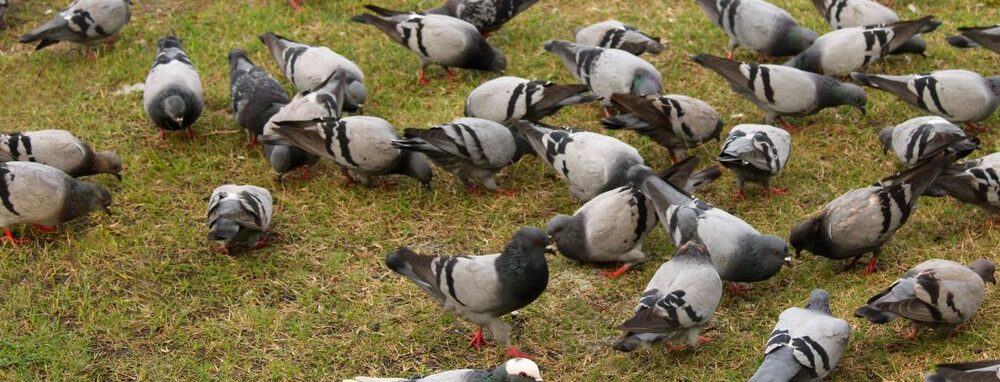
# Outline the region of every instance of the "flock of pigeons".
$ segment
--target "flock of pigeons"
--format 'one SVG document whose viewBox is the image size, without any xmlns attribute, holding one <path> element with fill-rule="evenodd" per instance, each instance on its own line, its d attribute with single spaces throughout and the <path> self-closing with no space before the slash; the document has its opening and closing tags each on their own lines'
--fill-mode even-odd
<svg viewBox="0 0 1000 382">
<path fill-rule="evenodd" d="M 571 195 L 586 203 L 572 215 L 553 216 L 546 229 L 520 228 L 500 254 L 483 256 L 424 256 L 402 247 L 386 256 L 387 267 L 411 280 L 448 310 L 479 326 L 469 346 L 485 346 L 484 328 L 506 347 L 511 360 L 491 370 L 456 370 L 415 379 L 356 379 L 363 381 L 542 381 L 538 366 L 510 343 L 511 326 L 499 318 L 532 302 L 545 291 L 548 281 L 547 252 L 558 252 L 581 263 L 623 263 L 622 268 L 605 274 L 615 278 L 648 258 L 641 248 L 642 239 L 661 221 L 679 250 L 658 269 L 639 299 L 634 315 L 618 327 L 625 333 L 613 346 L 625 352 L 660 341 L 677 350 L 707 341 L 698 334 L 716 312 L 727 281 L 733 294 L 745 292 L 744 284 L 767 280 L 792 262 L 788 243 L 780 237 L 762 234 L 745 221 L 690 195 L 723 175 L 717 165 L 699 170 L 687 150 L 720 137 L 725 124 L 710 104 L 684 95 L 663 94 L 661 74 L 640 56 L 665 50 L 663 42 L 619 21 L 606 21 L 577 30 L 575 42 L 549 40 L 543 47 L 561 60 L 580 84 L 565 85 L 507 76 L 487 81 L 468 94 L 464 117 L 427 129 L 406 129 L 401 138 L 391 123 L 373 116 L 343 116 L 344 112 L 362 113 L 368 94 L 360 67 L 326 47 L 306 45 L 267 31 L 259 37 L 297 92 L 291 99 L 279 83 L 238 49 L 229 53 L 233 118 L 248 132 L 250 145 L 262 144 L 268 162 L 279 175 L 329 159 L 339 166 L 349 181 L 374 186 L 378 177 L 400 173 L 430 187 L 434 167 L 459 177 L 473 193 L 480 187 L 501 193 L 496 173 L 528 154 L 543 158 L 568 184 Z M 963 122 L 973 131 L 1000 106 L 1000 76 L 986 77 L 964 69 L 898 76 L 859 73 L 887 54 L 923 54 L 927 44 L 920 36 L 942 25 L 931 16 L 901 22 L 893 11 L 872 0 L 814 0 L 817 9 L 834 30 L 822 35 L 800 26 L 789 13 L 763 0 L 698 0 L 706 15 L 729 35 L 729 59 L 701 53 L 690 58 L 717 74 L 766 113 L 765 124 L 732 126 L 717 161 L 736 175 L 741 199 L 746 182 L 758 183 L 774 195 L 786 192 L 769 185 L 790 160 L 793 127 L 785 119 L 843 105 L 865 112 L 866 94 L 860 86 L 830 76 L 850 76 L 856 83 L 886 91 L 930 114 L 880 131 L 879 140 L 901 160 L 904 171 L 839 196 L 793 229 L 788 240 L 797 254 L 804 250 L 826 258 L 849 260 L 848 269 L 867 253 L 873 255 L 866 272 L 873 272 L 881 248 L 909 218 L 920 196 L 950 196 L 983 209 L 995 219 L 1000 212 L 1000 153 L 959 162 L 979 147 L 979 139 L 954 124 Z M 29 223 L 45 230 L 112 205 L 108 189 L 75 178 L 104 172 L 121 177 L 122 160 L 112 152 L 96 152 L 67 131 L 49 130 L 0 135 L 0 222 L 10 243 L 20 243 L 6 227 Z M 450 0 L 444 6 L 421 13 L 400 12 L 369 5 L 370 12 L 350 19 L 374 27 L 421 58 L 420 83 L 427 84 L 424 69 L 431 66 L 502 72 L 508 61 L 485 37 L 538 0 Z M 877 325 L 902 317 L 915 323 L 906 335 L 912 339 L 920 326 L 960 330 L 983 304 L 985 282 L 996 283 L 994 262 L 984 258 L 967 265 L 935 258 L 917 265 L 854 312 Z M 816 288 L 804 308 L 792 307 L 782 312 L 764 350 L 765 360 L 750 381 L 813 381 L 827 377 L 844 354 L 852 328 L 830 312 L 828 292 Z M 180 39 L 172 35 L 162 39 L 144 87 L 143 107 L 160 132 L 185 130 L 190 137 L 203 108 L 202 82 Z M 274 203 L 268 189 L 230 183 L 214 189 L 208 205 L 209 239 L 226 242 L 226 249 L 265 246 Z M 77 0 L 50 21 L 20 38 L 40 49 L 64 40 L 91 46 L 112 40 L 130 19 L 129 0 Z M 668 150 L 676 164 L 661 174 L 654 173 L 634 147 L 604 134 L 546 125 L 538 121 L 570 105 L 600 101 L 607 129 L 627 129 L 648 137 Z M 941 365 L 927 381 L 1000 381 L 1000 361 Z M 947 40 L 958 47 L 982 46 L 1000 53 L 1000 27 L 975 27 Z M 741 45 L 764 57 L 791 56 L 784 65 L 732 62 L 732 51 Z M 0 0 L 0 16 L 10 3 Z"/>
</svg>

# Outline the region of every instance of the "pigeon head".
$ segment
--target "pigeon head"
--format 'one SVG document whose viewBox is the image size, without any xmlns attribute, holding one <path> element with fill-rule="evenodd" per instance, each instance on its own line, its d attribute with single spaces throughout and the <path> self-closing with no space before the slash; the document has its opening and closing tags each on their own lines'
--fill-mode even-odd
<svg viewBox="0 0 1000 382">
<path fill-rule="evenodd" d="M 788 250 L 788 244 L 781 238 L 770 235 L 759 235 L 752 238 L 749 243 L 751 251 L 757 255 L 757 257 L 766 268 L 778 269 L 782 265 L 792 267 L 792 259 Z"/>
<path fill-rule="evenodd" d="M 348 85 L 345 94 L 345 99 L 344 106 L 345 110 L 352 112 L 362 111 L 367 98 L 367 91 L 363 83 L 357 80 L 348 81 Z"/>
<path fill-rule="evenodd" d="M 987 82 L 989 85 L 993 93 L 998 97 L 1000 97 L 1000 75 L 996 76 L 987 77 Z"/>
<path fill-rule="evenodd" d="M 857 108 L 862 114 L 866 114 L 867 95 L 861 87 L 850 83 L 845 83 L 833 80 L 827 90 L 829 99 L 830 106 L 848 105 Z"/>
<path fill-rule="evenodd" d="M 586 255 L 585 239 L 582 220 L 573 216 L 558 214 L 549 221 L 547 225 L 547 231 L 559 253 L 569 259 L 573 260 L 582 261 L 582 257 Z"/>
<path fill-rule="evenodd" d="M 498 370 L 503 372 L 500 380 L 514 382 L 543 382 L 539 368 L 536 363 L 526 358 L 514 358 L 504 363 Z"/>
<path fill-rule="evenodd" d="M 656 176 L 652 169 L 647 166 L 643 165 L 636 165 L 629 169 L 628 174 L 628 179 L 636 188 L 642 189 L 642 186 L 645 182 L 650 176 Z"/>
<path fill-rule="evenodd" d="M 794 25 L 787 29 L 784 39 L 773 45 L 777 48 L 771 50 L 770 55 L 775 56 L 791 56 L 796 55 L 809 48 L 815 41 L 819 37 L 818 33 L 810 29 Z"/>
<path fill-rule="evenodd" d="M 811 291 L 809 299 L 806 308 L 811 310 L 823 312 L 832 316 L 832 312 L 830 311 L 829 302 L 830 298 L 829 294 L 826 290 L 820 289 L 815 289 Z"/>
<path fill-rule="evenodd" d="M 536 227 L 524 227 L 514 234 L 512 239 L 505 248 L 504 253 L 544 253 L 550 242 L 550 237 L 543 231 Z"/>
<path fill-rule="evenodd" d="M 158 40 L 157 45 L 159 51 L 163 51 L 170 48 L 182 49 L 182 41 L 172 33 L 165 37 Z"/>
<path fill-rule="evenodd" d="M 274 33 L 274 32 L 269 31 L 259 35 L 259 39 L 268 49 L 280 68 L 284 68 L 285 64 L 284 50 L 290 45 L 282 42 L 294 42 Z"/>
<path fill-rule="evenodd" d="M 663 91 L 660 77 L 658 73 L 642 70 L 636 72 L 632 82 L 631 91 L 632 94 L 644 96 L 648 95 L 657 94 Z"/>
<path fill-rule="evenodd" d="M 982 278 L 985 282 L 989 282 L 996 285 L 995 272 L 996 268 L 994 263 L 990 260 L 985 258 L 982 258 L 977 260 L 970 264 L 970 268 Z"/>
<path fill-rule="evenodd" d="M 78 181 L 72 186 L 70 197 L 71 202 L 69 210 L 67 213 L 69 219 L 74 219 L 89 214 L 90 212 L 104 210 L 109 216 L 111 213 L 110 207 L 112 203 L 112 198 L 110 192 L 104 186 L 92 183 Z"/>
<path fill-rule="evenodd" d="M 424 155 L 420 153 L 409 150 L 402 150 L 401 156 L 403 169 L 402 174 L 412 177 L 418 180 L 425 188 L 430 189 L 433 176 L 432 168 Z"/>
<path fill-rule="evenodd" d="M 92 170 L 96 173 L 104 173 L 111 174 L 117 177 L 118 181 L 122 179 L 121 174 L 123 163 L 121 158 L 115 153 L 110 151 L 96 152 L 95 155 Z"/>
<path fill-rule="evenodd" d="M 879 133 L 879 139 L 882 145 L 883 150 L 883 154 L 884 154 L 892 149 L 892 134 L 895 126 L 890 126 L 882 129 Z"/>
<path fill-rule="evenodd" d="M 252 61 L 248 58 L 247 52 L 241 49 L 235 49 L 229 52 L 228 58 L 230 65 L 230 73 L 234 72 L 238 69 L 242 67 L 247 69 L 253 65 Z"/>
<path fill-rule="evenodd" d="M 820 216 L 812 217 L 796 226 L 792 230 L 789 237 L 790 244 L 795 249 L 796 257 L 800 256 L 802 251 L 806 250 L 814 252 L 816 247 L 814 244 L 819 242 L 820 230 L 823 219 Z"/>
<path fill-rule="evenodd" d="M 169 117 L 171 121 L 175 123 L 177 129 L 185 128 L 184 123 L 184 119 L 187 109 L 187 104 L 181 96 L 177 95 L 173 95 L 163 99 L 163 105 L 164 113 Z"/>
<path fill-rule="evenodd" d="M 694 241 L 687 241 L 679 248 L 673 258 L 683 257 L 708 261 L 711 262 L 711 257 L 706 247 L 705 246 Z"/>
<path fill-rule="evenodd" d="M 550 220 L 547 225 L 547 233 L 555 239 L 557 239 L 559 236 L 568 226 L 572 221 L 572 216 L 562 214 L 558 214 L 551 219 Z"/>
</svg>

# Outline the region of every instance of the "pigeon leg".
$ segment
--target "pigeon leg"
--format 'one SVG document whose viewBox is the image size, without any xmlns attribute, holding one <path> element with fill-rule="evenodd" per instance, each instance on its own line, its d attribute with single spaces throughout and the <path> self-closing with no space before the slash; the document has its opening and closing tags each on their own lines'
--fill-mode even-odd
<svg viewBox="0 0 1000 382">
<path fill-rule="evenodd" d="M 4 241 L 9 242 L 13 245 L 17 245 L 24 244 L 30 241 L 26 239 L 18 239 L 14 237 L 8 227 L 4 227 L 5 234 L 3 238 L 0 238 L 0 241 Z"/>
<path fill-rule="evenodd" d="M 425 67 L 422 66 L 419 72 L 418 79 L 419 84 L 423 86 L 429 86 L 429 83 L 425 77 Z"/>
<path fill-rule="evenodd" d="M 800 129 L 792 125 L 786 120 L 783 118 L 781 119 L 782 125 L 782 127 L 787 131 L 792 134 L 797 133 L 801 130 Z"/>
<path fill-rule="evenodd" d="M 309 180 L 311 174 L 309 165 L 304 165 L 303 168 L 302 179 L 305 180 Z"/>
<path fill-rule="evenodd" d="M 250 136 L 248 144 L 247 143 L 247 148 L 255 148 L 258 146 L 258 142 L 257 135 L 251 132 L 249 134 Z"/>
<path fill-rule="evenodd" d="M 965 125 L 967 130 L 971 131 L 972 132 L 980 133 L 985 132 L 989 130 L 987 127 L 981 125 L 974 122 L 966 122 Z"/>
<path fill-rule="evenodd" d="M 87 50 L 86 57 L 86 58 L 91 61 L 96 60 L 97 57 L 95 52 L 92 48 L 89 47 L 85 48 Z"/>
<path fill-rule="evenodd" d="M 676 345 L 668 343 L 666 345 L 668 353 L 669 352 L 674 352 L 683 351 L 687 349 L 687 345 Z"/>
<path fill-rule="evenodd" d="M 273 243 L 270 239 L 269 237 L 264 237 L 255 243 L 250 249 L 252 250 L 256 250 L 264 248 L 268 246 Z"/>
<path fill-rule="evenodd" d="M 495 193 L 499 196 L 503 196 L 512 197 L 516 195 L 516 192 L 512 190 L 500 188 L 496 188 Z"/>
<path fill-rule="evenodd" d="M 606 278 L 613 279 L 620 277 L 626 273 L 632 268 L 633 264 L 625 263 L 617 269 L 613 271 L 607 271 L 601 272 Z"/>
<path fill-rule="evenodd" d="M 159 130 L 159 136 L 161 140 L 165 140 L 166 138 L 166 133 L 165 129 L 161 128 Z"/>
<path fill-rule="evenodd" d="M 605 118 L 609 118 L 613 116 L 609 107 L 602 106 L 601 109 L 602 113 Z"/>
<path fill-rule="evenodd" d="M 678 162 L 678 158 L 676 154 L 675 154 L 673 150 L 669 150 L 670 157 L 672 161 L 673 164 L 677 164 Z"/>
<path fill-rule="evenodd" d="M 507 346 L 506 351 L 506 356 L 509 358 L 521 358 L 530 359 L 531 357 L 529 354 L 521 352 L 515 347 L 511 346 Z"/>
<path fill-rule="evenodd" d="M 189 139 L 194 140 L 198 138 L 198 136 L 196 132 L 194 131 L 193 127 L 189 127 L 186 129 Z"/>
<path fill-rule="evenodd" d="M 911 324 L 906 330 L 902 336 L 902 338 L 903 338 L 910 341 L 916 341 L 918 337 L 919 329 L 919 327 L 915 324 Z"/>
<path fill-rule="evenodd" d="M 859 260 L 861 256 L 859 255 L 855 257 L 842 269 L 842 273 L 853 269 Z"/>
<path fill-rule="evenodd" d="M 873 254 L 870 262 L 863 273 L 865 275 L 869 275 L 875 272 L 876 270 L 877 259 L 877 255 Z"/>
<path fill-rule="evenodd" d="M 51 226 L 47 226 L 39 224 L 32 224 L 33 228 L 38 231 L 44 233 L 49 233 L 56 232 L 56 228 Z"/>
<path fill-rule="evenodd" d="M 961 333 L 965 332 L 969 327 L 967 323 L 964 323 L 957 326 L 948 334 L 948 338 L 953 338 L 960 334 Z"/>
<path fill-rule="evenodd" d="M 115 34 L 104 41 L 105 47 L 109 48 L 113 47 L 116 43 L 118 39 L 118 35 L 116 34 Z"/>
<path fill-rule="evenodd" d="M 479 189 L 478 185 L 477 185 L 473 183 L 470 183 L 466 185 L 466 192 L 469 194 L 478 194 L 480 190 Z"/>
<path fill-rule="evenodd" d="M 348 169 L 342 167 L 341 170 L 342 175 L 344 176 L 348 186 L 352 186 L 356 184 L 356 180 L 352 177 Z"/>
<path fill-rule="evenodd" d="M 745 186 L 743 180 L 737 176 L 737 191 L 734 193 L 733 198 L 736 201 L 743 201 L 747 199 L 747 195 L 745 191 Z"/>
<path fill-rule="evenodd" d="M 289 5 L 294 9 L 297 11 L 301 11 L 302 9 L 302 5 L 300 0 L 289 0 Z"/>
<path fill-rule="evenodd" d="M 484 337 L 482 328 L 480 328 L 475 332 L 474 332 L 473 336 L 469 343 L 468 347 L 473 348 L 480 352 L 483 346 L 490 346 L 490 344 L 486 341 Z"/>
<path fill-rule="evenodd" d="M 734 56 L 734 50 L 732 49 L 728 49 L 726 58 L 729 60 L 733 60 Z"/>
<path fill-rule="evenodd" d="M 739 296 L 744 296 L 749 290 L 749 288 L 734 282 L 731 282 L 727 287 L 730 293 Z"/>
</svg>

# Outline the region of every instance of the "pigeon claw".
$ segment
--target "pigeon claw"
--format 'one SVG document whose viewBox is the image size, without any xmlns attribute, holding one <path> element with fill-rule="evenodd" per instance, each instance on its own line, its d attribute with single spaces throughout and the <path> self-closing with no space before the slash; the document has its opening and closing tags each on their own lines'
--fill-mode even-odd
<svg viewBox="0 0 1000 382">
<path fill-rule="evenodd" d="M 729 50 L 728 49 L 726 58 L 729 60 L 733 60 L 734 58 L 734 52 L 733 50 Z"/>
<path fill-rule="evenodd" d="M 769 193 L 774 196 L 781 196 L 789 194 L 786 188 L 769 188 Z"/>
<path fill-rule="evenodd" d="M 304 167 L 303 165 L 302 179 L 305 180 L 309 180 L 311 176 L 311 167 L 307 165 L 305 165 Z"/>
<path fill-rule="evenodd" d="M 297 11 L 301 11 L 302 9 L 302 5 L 300 0 L 289 0 L 289 4 L 293 9 Z"/>
<path fill-rule="evenodd" d="M 529 354 L 521 352 L 516 348 L 512 346 L 507 346 L 506 350 L 506 354 L 508 358 L 521 358 L 530 359 L 531 357 Z"/>
<path fill-rule="evenodd" d="M 602 271 L 603 276 L 609 279 L 615 279 L 620 277 L 626 273 L 631 269 L 632 265 L 627 263 L 622 265 L 614 271 Z"/>
<path fill-rule="evenodd" d="M 480 191 L 478 185 L 474 184 L 470 184 L 466 185 L 466 192 L 469 194 L 478 194 Z"/>
<path fill-rule="evenodd" d="M 258 147 L 259 144 L 258 139 L 256 134 L 251 133 L 251 137 L 247 145 L 247 148 L 254 148 Z"/>
<path fill-rule="evenodd" d="M 902 336 L 903 339 L 910 341 L 916 341 L 918 337 L 919 329 L 915 324 L 910 326 L 905 330 L 905 331 Z"/>
<path fill-rule="evenodd" d="M 727 286 L 727 290 L 731 293 L 738 296 L 745 296 L 749 289 L 748 287 L 741 285 L 737 283 L 731 283 Z"/>
<path fill-rule="evenodd" d="M 794 126 L 785 120 L 782 120 L 782 127 L 791 134 L 798 133 L 801 129 Z"/>
<path fill-rule="evenodd" d="M 425 86 L 429 86 L 429 82 L 425 77 L 425 72 L 424 68 L 421 68 L 418 77 L 418 81 L 420 85 Z"/>
<path fill-rule="evenodd" d="M 450 80 L 455 80 L 456 78 L 456 76 L 454 72 L 453 73 L 449 67 L 444 67 L 444 69 L 446 73 L 446 77 Z"/>
<path fill-rule="evenodd" d="M 742 190 L 737 190 L 733 195 L 733 199 L 736 201 L 742 201 L 747 200 L 747 196 L 745 192 Z"/>
<path fill-rule="evenodd" d="M 195 140 L 199 137 L 193 128 L 194 127 L 188 127 L 186 130 L 188 138 L 191 140 Z M 161 128 L 161 135 L 163 130 Z"/>
<path fill-rule="evenodd" d="M 965 122 L 966 129 L 970 131 L 970 132 L 981 133 L 989 131 L 989 128 L 981 125 L 974 122 L 967 122 L 966 124 Z"/>
<path fill-rule="evenodd" d="M 613 116 L 610 110 L 610 108 L 606 107 L 601 107 L 602 113 L 605 118 L 609 118 Z"/>
<path fill-rule="evenodd" d="M 697 339 L 698 343 L 701 344 L 711 343 L 713 340 L 712 338 L 704 336 L 700 336 L 700 334 Z"/>
<path fill-rule="evenodd" d="M 483 346 L 491 346 L 484 338 L 482 328 L 480 328 L 475 332 L 474 332 L 473 336 L 468 345 L 469 348 L 475 348 L 477 352 L 481 350 Z"/>
<path fill-rule="evenodd" d="M 964 332 L 969 328 L 968 324 L 964 323 L 957 326 L 948 334 L 948 338 L 954 338 L 960 334 Z"/>
<path fill-rule="evenodd" d="M 47 226 L 39 224 L 32 224 L 33 228 L 37 231 L 44 233 L 49 233 L 56 232 L 56 228 L 51 226 Z"/>
<path fill-rule="evenodd" d="M 0 240 L 1 241 L 8 242 L 15 246 L 28 243 L 31 240 L 23 239 L 19 239 L 15 238 L 9 229 L 4 227 L 5 234 Z"/>
<path fill-rule="evenodd" d="M 669 352 L 677 352 L 687 350 L 688 346 L 686 345 L 676 345 L 668 343 L 666 345 L 668 353 Z"/>
<path fill-rule="evenodd" d="M 501 196 L 503 196 L 512 197 L 516 195 L 516 191 L 501 188 L 497 188 L 495 191 L 496 195 Z"/>
<path fill-rule="evenodd" d="M 863 273 L 863 275 L 869 275 L 873 273 L 877 270 L 877 257 L 873 256 L 871 260 Z"/>
</svg>

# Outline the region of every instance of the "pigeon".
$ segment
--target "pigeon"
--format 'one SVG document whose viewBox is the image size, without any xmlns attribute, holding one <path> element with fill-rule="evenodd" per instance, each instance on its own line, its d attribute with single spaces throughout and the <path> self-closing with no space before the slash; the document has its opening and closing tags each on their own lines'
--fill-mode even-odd
<svg viewBox="0 0 1000 382">
<path fill-rule="evenodd" d="M 316 87 L 308 91 L 296 94 L 289 103 L 283 106 L 267 121 L 259 138 L 261 142 L 274 144 L 278 143 L 289 144 L 274 132 L 274 128 L 281 122 L 302 122 L 307 126 L 314 126 L 316 121 L 327 119 L 336 119 L 341 118 L 346 90 L 348 86 L 345 80 L 345 75 L 340 71 L 335 71 L 323 82 Z"/>
<path fill-rule="evenodd" d="M 842 28 L 823 35 L 808 48 L 784 64 L 803 70 L 826 75 L 845 75 L 864 68 L 891 52 L 896 50 L 917 34 L 929 32 L 940 26 L 941 22 L 929 15 L 920 19 L 909 21 L 902 21 L 883 26 L 865 26 Z"/>
<path fill-rule="evenodd" d="M 996 284 L 995 274 L 995 264 L 990 260 L 983 258 L 973 262 L 968 266 L 950 260 L 932 259 L 919 264 L 908 271 L 889 287 L 868 300 L 866 304 L 855 311 L 855 316 L 866 319 L 875 324 L 883 324 L 891 321 L 900 316 L 910 320 L 915 324 L 905 334 L 906 339 L 916 339 L 920 326 L 935 327 L 949 327 L 953 329 L 952 334 L 956 334 L 958 329 L 971 319 L 979 309 L 984 300 L 985 281 Z"/>
<path fill-rule="evenodd" d="M 479 326 L 469 346 L 478 350 L 486 343 L 481 328 L 488 328 L 496 340 L 506 345 L 508 356 L 527 358 L 510 343 L 511 326 L 502 321 L 499 317 L 524 307 L 536 300 L 547 287 L 549 273 L 545 255 L 549 237 L 542 230 L 535 227 L 524 227 L 518 231 L 500 254 L 477 256 L 422 256 L 405 247 L 387 255 L 386 264 L 391 270 L 408 278 L 437 301 L 447 311 L 452 312 Z"/>
<path fill-rule="evenodd" d="M 20 37 L 19 43 L 38 43 L 35 49 L 39 50 L 62 41 L 72 42 L 82 44 L 86 47 L 89 55 L 93 55 L 92 46 L 100 42 L 105 41 L 110 44 L 116 40 L 118 32 L 127 24 L 131 16 L 129 8 L 132 0 L 74 0 L 68 7 L 60 11 L 56 17 L 40 27 Z"/>
<path fill-rule="evenodd" d="M 959 28 L 960 36 L 951 36 L 945 39 L 950 45 L 960 48 L 966 48 L 983 47 L 999 54 L 1000 54 L 1000 25 L 994 26 L 970 27 Z"/>
<path fill-rule="evenodd" d="M 193 139 L 195 135 L 193 125 L 203 112 L 204 98 L 201 79 L 193 64 L 182 48 L 182 41 L 172 34 L 158 41 L 158 53 L 146 79 L 143 94 L 143 103 L 146 114 L 159 129 L 161 139 L 165 138 L 165 131 L 186 130 L 189 137 Z"/>
<path fill-rule="evenodd" d="M 666 341 L 671 350 L 679 350 L 688 346 L 695 347 L 709 340 L 699 335 L 702 329 L 714 316 L 722 296 L 722 283 L 705 246 L 692 242 L 688 242 L 678 248 L 677 253 L 668 261 L 661 265 L 647 285 L 640 299 L 634 315 L 616 328 L 626 332 L 613 346 L 617 351 L 630 352 L 645 344 Z"/>
<path fill-rule="evenodd" d="M 73 177 L 78 177 L 105 173 L 110 174 L 121 180 L 122 160 L 118 155 L 110 151 L 94 152 L 90 146 L 66 130 L 43 130 L 36 131 L 0 134 L 0 162 L 20 161 L 35 162 L 47 165 L 58 169 Z"/>
<path fill-rule="evenodd" d="M 647 35 L 636 28 L 616 20 L 610 20 L 594 24 L 575 31 L 575 43 L 582 45 L 586 45 L 612 49 L 620 49 L 637 56 L 644 53 L 657 54 L 663 51 L 666 47 L 660 42 L 660 38 Z"/>
<path fill-rule="evenodd" d="M 507 22 L 539 1 L 537 0 L 447 0 L 446 4 L 440 7 L 429 9 L 426 13 L 434 15 L 445 15 L 461 19 L 473 25 L 486 37 L 498 30 Z"/>
<path fill-rule="evenodd" d="M 818 38 L 818 34 L 810 29 L 799 26 L 796 20 L 786 11 L 766 1 L 760 0 L 698 0 L 698 5 L 706 15 L 729 35 L 728 58 L 732 60 L 735 48 L 743 46 L 756 51 L 763 56 L 779 57 L 784 56 L 794 56 L 807 49 Z"/>
<path fill-rule="evenodd" d="M 633 130 L 637 133 L 651 138 L 655 142 L 668 149 L 674 162 L 687 157 L 687 150 L 697 147 L 710 140 L 718 141 L 724 122 L 713 108 L 703 101 L 688 96 L 673 94 L 664 95 L 654 94 L 643 97 L 629 94 L 615 94 L 610 97 L 613 105 L 627 113 L 601 119 L 601 124 L 606 128 L 614 130 L 621 129 Z"/>
<path fill-rule="evenodd" d="M 267 32 L 259 36 L 260 41 L 267 47 L 288 80 L 292 82 L 298 93 L 310 92 L 322 86 L 335 71 L 340 71 L 344 73 L 347 86 L 345 93 L 345 98 L 341 100 L 343 110 L 350 112 L 362 111 L 367 97 L 367 91 L 364 84 L 364 75 L 356 64 L 326 47 L 316 47 L 296 42 L 271 32 Z"/>
<path fill-rule="evenodd" d="M 616 49 L 608 49 L 558 40 L 551 40 L 546 42 L 544 46 L 546 51 L 556 54 L 563 62 L 565 66 L 578 81 L 589 86 L 592 92 L 601 98 L 601 103 L 606 107 L 611 105 L 611 96 L 616 93 L 631 94 L 641 96 L 662 93 L 662 77 L 658 70 L 650 63 L 625 51 Z"/>
<path fill-rule="evenodd" d="M 884 128 L 879 132 L 879 139 L 885 152 L 892 150 L 905 167 L 912 167 L 935 156 L 939 152 L 946 151 L 954 154 L 957 159 L 966 157 L 979 147 L 979 139 L 975 137 L 970 137 L 960 128 L 942 118 L 935 116 L 927 116 L 910 119 L 898 125 Z"/>
<path fill-rule="evenodd" d="M 352 21 L 375 26 L 394 41 L 406 47 L 421 57 L 421 67 L 419 75 L 419 83 L 425 86 L 429 84 L 424 75 L 425 68 L 433 64 L 441 65 L 451 77 L 450 67 L 453 67 L 502 73 L 508 64 L 502 52 L 491 46 L 479 33 L 475 26 L 458 18 L 434 14 L 422 15 L 414 13 L 406 13 L 389 10 L 369 5 L 364 6 L 378 15 L 362 14 L 351 17 Z"/>
<path fill-rule="evenodd" d="M 442 169 L 457 176 L 467 187 L 468 192 L 473 193 L 478 191 L 477 182 L 489 190 L 504 193 L 511 192 L 499 189 L 496 180 L 497 172 L 509 165 L 515 163 L 531 150 L 525 142 L 516 138 L 512 130 L 496 122 L 478 118 L 463 117 L 452 122 L 425 129 L 408 128 L 404 130 L 404 139 L 392 140 L 392 147 L 399 149 L 421 153 Z"/>
<path fill-rule="evenodd" d="M 1000 360 L 988 360 L 986 361 L 945 364 L 940 364 L 936 365 L 936 373 L 927 376 L 924 382 L 1000 382 Z"/>
<path fill-rule="evenodd" d="M 16 245 L 26 242 L 14 237 L 8 227 L 17 224 L 32 224 L 43 231 L 52 231 L 52 226 L 68 222 L 87 215 L 94 211 L 103 210 L 110 215 L 111 193 L 103 186 L 74 179 L 61 170 L 41 163 L 17 161 L 0 163 L 0 225 L 4 227 L 5 235 L 4 240 Z"/>
<path fill-rule="evenodd" d="M 571 195 L 582 201 L 587 201 L 602 193 L 628 184 L 627 173 L 632 166 L 645 163 L 643 158 L 635 148 L 615 138 L 597 133 L 555 127 L 535 122 L 519 121 L 513 125 L 520 133 L 524 135 L 536 154 L 552 166 L 561 177 L 569 182 Z"/>
<path fill-rule="evenodd" d="M 786 189 L 770 188 L 770 180 L 775 176 L 779 175 L 787 163 L 791 150 L 791 134 L 779 128 L 767 125 L 742 124 L 733 127 L 723 145 L 722 151 L 716 159 L 724 166 L 734 172 L 738 189 L 737 194 L 737 199 L 745 198 L 744 182 L 749 181 L 759 183 L 773 195 L 782 195 L 786 193 Z"/>
<path fill-rule="evenodd" d="M 867 97 L 863 89 L 853 84 L 838 81 L 830 77 L 804 71 L 786 66 L 735 62 L 707 54 L 699 54 L 691 58 L 697 63 L 720 74 L 730 85 L 734 91 L 751 101 L 766 113 L 765 124 L 774 124 L 776 120 L 784 116 L 804 116 L 814 114 L 825 108 L 846 105 L 855 107 L 864 115 Z M 793 131 L 797 130 L 785 121 L 784 127 Z"/>
<path fill-rule="evenodd" d="M 465 116 L 485 119 L 506 125 L 522 119 L 537 121 L 554 114 L 564 107 L 584 103 L 596 101 L 599 97 L 591 95 L 582 95 L 590 89 L 585 85 L 559 85 L 548 81 L 530 80 L 518 77 L 506 76 L 490 80 L 476 87 L 468 96 L 465 103 Z"/>
<path fill-rule="evenodd" d="M 966 123 L 969 128 L 975 130 L 984 130 L 975 123 L 989 118 L 1000 105 L 1000 75 L 985 78 L 977 73 L 965 70 L 941 70 L 929 73 L 898 76 L 888 75 L 872 75 L 861 73 L 851 73 L 851 77 L 861 84 L 889 92 L 905 102 L 929 113 L 957 123 Z"/>
<path fill-rule="evenodd" d="M 840 361 L 846 350 L 851 332 L 851 327 L 847 321 L 833 316 L 829 304 L 830 297 L 828 291 L 821 289 L 814 289 L 805 308 L 791 307 L 782 312 L 766 344 L 764 361 L 748 382 L 765 382 L 818 381 L 826 377 Z"/>
<path fill-rule="evenodd" d="M 4 18 L 6 11 L 11 5 L 11 0 L 0 0 L 0 29 L 2 29 L 6 27 L 6 23 Z"/>
<path fill-rule="evenodd" d="M 215 189 L 209 199 L 208 222 L 210 229 L 208 239 L 214 241 L 224 241 L 226 253 L 233 249 L 241 249 L 245 248 L 256 249 L 266 245 L 266 236 L 269 229 L 273 213 L 272 198 L 271 193 L 266 189 L 252 185 L 242 185 L 226 184 Z"/>
<path fill-rule="evenodd" d="M 869 0 L 813 0 L 813 4 L 827 23 L 835 30 L 846 28 L 893 24 L 900 20 L 897 14 L 877 1 Z M 926 42 L 918 35 L 911 38 L 889 54 L 902 54 L 909 53 L 923 55 L 926 50 Z"/>
<path fill-rule="evenodd" d="M 932 184 L 933 188 L 941 190 L 946 194 L 962 202 L 972 204 L 984 210 L 993 223 L 1000 223 L 1000 153 L 994 153 L 981 158 L 954 165 L 944 171 Z"/>
<path fill-rule="evenodd" d="M 941 172 L 953 162 L 953 156 L 940 153 L 933 158 L 893 176 L 884 179 L 871 186 L 850 191 L 830 202 L 819 212 L 809 217 L 791 230 L 790 241 L 798 256 L 804 249 L 816 255 L 836 260 L 852 259 L 847 269 L 851 268 L 865 253 L 872 253 L 872 258 L 865 273 L 874 272 L 877 259 L 882 247 L 908 219 L 916 206 L 919 198 Z"/>
<path fill-rule="evenodd" d="M 409 378 L 381 378 L 357 377 L 341 382 L 539 382 L 543 381 L 540 371 L 534 361 L 524 358 L 513 358 L 491 370 L 464 369 L 447 371 L 422 377 Z"/>
</svg>

